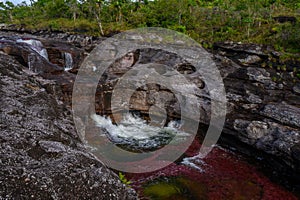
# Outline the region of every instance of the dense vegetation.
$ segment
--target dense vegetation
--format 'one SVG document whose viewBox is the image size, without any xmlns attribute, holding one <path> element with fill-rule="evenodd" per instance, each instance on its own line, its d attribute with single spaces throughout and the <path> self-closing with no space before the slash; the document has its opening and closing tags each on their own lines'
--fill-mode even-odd
<svg viewBox="0 0 300 200">
<path fill-rule="evenodd" d="M 105 35 L 138 27 L 161 27 L 168 28 L 182 32 L 190 36 L 208 47 L 215 41 L 231 41 L 252 42 L 264 44 L 273 44 L 277 50 L 293 52 L 294 53 L 300 52 L 300 26 L 299 22 L 300 10 L 300 0 L 152 0 L 51 0 L 31 0 L 30 6 L 24 2 L 16 6 L 10 2 L 0 3 L 0 22 L 18 24 L 22 25 L 29 29 L 40 29 L 59 30 L 73 32 L 82 32 L 95 35 Z M 288 16 L 298 20 L 294 21 L 292 20 L 285 23 L 280 23 L 273 18 L 278 16 Z"/>
</svg>

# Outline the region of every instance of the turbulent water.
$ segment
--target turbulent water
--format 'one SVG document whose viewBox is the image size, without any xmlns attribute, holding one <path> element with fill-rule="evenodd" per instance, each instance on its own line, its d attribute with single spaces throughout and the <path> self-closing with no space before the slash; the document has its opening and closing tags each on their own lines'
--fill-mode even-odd
<svg viewBox="0 0 300 200">
<path fill-rule="evenodd" d="M 162 147 L 167 144 L 176 136 L 177 139 L 183 139 L 189 136 L 189 134 L 184 132 L 180 131 L 181 124 L 175 121 L 171 121 L 167 126 L 163 127 L 158 127 L 150 125 L 144 120 L 136 116 L 129 114 L 124 117 L 118 125 L 112 123 L 110 118 L 97 115 L 93 115 L 92 118 L 96 123 L 98 127 L 105 129 L 106 134 L 112 142 L 128 149 L 133 150 L 154 150 Z"/>
<path fill-rule="evenodd" d="M 47 50 L 46 50 L 41 42 L 37 40 L 31 39 L 28 40 L 18 39 L 17 42 L 25 43 L 31 46 L 32 49 L 38 53 L 47 60 L 48 60 L 48 55 Z"/>
</svg>

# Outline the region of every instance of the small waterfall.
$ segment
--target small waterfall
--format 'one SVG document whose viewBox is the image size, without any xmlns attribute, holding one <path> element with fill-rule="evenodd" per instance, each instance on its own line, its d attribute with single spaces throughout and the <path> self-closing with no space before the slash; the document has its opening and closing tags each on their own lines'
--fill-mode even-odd
<svg viewBox="0 0 300 200">
<path fill-rule="evenodd" d="M 158 148 L 163 146 L 167 144 L 176 136 L 177 136 L 176 140 L 181 141 L 190 136 L 189 134 L 181 131 L 175 127 L 181 127 L 177 122 L 173 121 L 168 124 L 168 126 L 162 128 L 154 126 L 149 125 L 146 121 L 136 116 L 130 115 L 132 114 L 127 114 L 121 121 L 119 125 L 113 124 L 110 118 L 105 117 L 97 115 L 90 116 L 95 121 L 97 126 L 102 128 L 106 130 L 106 135 L 113 143 L 122 145 L 127 147 L 132 150 L 149 150 Z"/>
<path fill-rule="evenodd" d="M 73 68 L 73 59 L 71 54 L 67 52 L 64 52 L 63 55 L 65 62 L 65 69 L 64 67 L 65 71 L 67 71 Z"/>
<path fill-rule="evenodd" d="M 38 53 L 47 60 L 49 60 L 48 58 L 48 54 L 46 49 L 44 47 L 42 43 L 38 40 L 30 39 L 26 40 L 22 39 L 18 39 L 17 42 L 25 43 L 30 45 L 32 49 Z"/>
</svg>

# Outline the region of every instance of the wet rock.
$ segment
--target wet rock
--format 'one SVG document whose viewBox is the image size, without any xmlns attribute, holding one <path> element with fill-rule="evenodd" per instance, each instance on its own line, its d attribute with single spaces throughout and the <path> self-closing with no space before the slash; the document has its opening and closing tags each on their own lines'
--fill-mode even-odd
<svg viewBox="0 0 300 200">
<path fill-rule="evenodd" d="M 267 63 L 271 60 L 276 60 L 277 57 L 272 49 L 266 47 L 246 44 L 226 43 L 217 43 L 215 47 L 215 61 L 222 74 L 227 94 L 228 106 L 226 123 L 223 132 L 223 137 L 231 138 L 232 135 L 240 141 L 254 148 L 260 150 L 276 157 L 280 161 L 276 163 L 284 162 L 286 164 L 283 168 L 289 166 L 295 170 L 295 174 L 299 173 L 299 166 L 291 149 L 295 145 L 300 141 L 299 118 L 300 98 L 299 93 L 296 92 L 299 79 L 292 78 L 291 73 L 287 71 L 279 72 L 275 69 L 263 67 L 256 63 L 249 66 L 240 65 L 240 59 L 244 59 L 250 56 L 257 56 L 261 58 L 261 62 Z M 279 81 L 273 77 L 279 77 L 283 80 Z M 230 72 L 225 72 L 227 68 Z M 289 64 L 287 61 L 287 70 Z"/>
<path fill-rule="evenodd" d="M 14 56 L 22 65 L 26 66 L 32 71 L 36 73 L 51 73 L 55 71 L 62 71 L 62 68 L 49 62 L 46 58 L 41 55 L 27 43 L 22 43 L 17 41 L 17 38 L 2 38 L 0 42 L 0 51 L 2 51 L 7 54 L 10 55 Z"/>
<path fill-rule="evenodd" d="M 49 61 L 52 63 L 64 68 L 64 70 L 67 66 L 69 68 L 73 68 L 73 71 L 77 71 L 80 66 L 86 55 L 84 49 L 79 48 L 75 46 L 71 42 L 71 44 L 65 41 L 58 41 L 53 39 L 49 39 L 41 38 L 41 40 L 44 46 L 47 50 L 49 57 Z M 72 63 L 70 67 L 70 61 L 68 61 L 68 57 L 70 57 L 71 55 Z"/>
<path fill-rule="evenodd" d="M 237 119 L 234 123 L 234 129 L 239 132 L 236 136 L 240 138 L 240 140 L 246 143 L 254 146 L 259 149 L 271 154 L 281 156 L 286 158 L 281 160 L 285 161 L 289 165 L 297 169 L 297 165 L 295 160 L 291 159 L 293 153 L 290 148 L 298 144 L 300 140 L 300 131 L 294 128 L 286 127 L 274 122 L 268 121 L 269 122 L 257 121 L 252 121 Z"/>
<path fill-rule="evenodd" d="M 1 94 L 0 107 L 1 112 L 0 119 L 0 184 L 1 182 L 0 195 L 0 199 L 106 199 L 136 199 L 135 192 L 131 189 L 126 188 L 119 180 L 117 175 L 104 166 L 103 164 L 87 151 L 80 139 L 75 130 L 70 111 L 62 104 L 58 101 L 56 96 L 48 93 L 48 89 L 43 87 L 53 83 L 33 74 L 11 57 L 2 53 L 0 56 L 0 96 Z"/>
<path fill-rule="evenodd" d="M 300 84 L 296 84 L 293 88 L 293 91 L 297 94 L 299 95 L 300 93 Z"/>
<path fill-rule="evenodd" d="M 178 102 L 183 99 L 178 99 L 170 88 L 181 88 L 182 93 L 186 95 L 181 98 L 188 98 L 193 101 L 191 104 L 197 106 L 199 99 L 195 99 L 189 98 L 194 92 L 194 88 L 179 79 L 175 79 L 169 82 L 167 86 L 156 84 L 148 84 L 144 80 L 145 77 L 144 70 L 137 70 L 141 67 L 145 66 L 145 64 L 156 63 L 156 65 L 147 67 L 147 69 L 158 76 L 169 76 L 167 75 L 172 69 L 176 70 L 179 69 L 179 73 L 183 73 L 187 80 L 189 80 L 201 89 L 199 94 L 200 98 L 203 102 L 202 106 L 205 107 L 200 120 L 206 123 L 208 122 L 207 113 L 210 110 L 207 98 L 208 94 L 205 84 L 200 74 L 193 69 L 188 62 L 174 54 L 160 50 L 150 49 L 140 49 L 134 52 L 131 52 L 111 65 L 107 70 L 104 77 L 101 81 L 99 87 L 103 90 L 97 90 L 96 101 L 101 102 L 106 99 L 110 99 L 115 86 L 118 82 L 124 80 L 123 75 L 127 73 L 130 69 L 130 75 L 126 81 L 121 83 L 124 93 L 116 95 L 116 101 L 121 101 L 127 93 L 131 92 L 132 88 L 136 88 L 135 83 L 141 86 L 131 95 L 129 109 L 140 112 L 143 115 L 148 115 L 148 112 L 151 106 L 155 105 L 163 109 L 166 109 L 169 118 L 180 118 L 181 109 L 182 105 Z M 109 104 L 104 104 L 104 107 L 96 107 L 96 111 L 105 115 L 110 115 L 111 109 Z M 188 107 L 185 109 L 195 109 L 192 107 Z"/>
<path fill-rule="evenodd" d="M 28 30 L 24 29 L 24 27 L 12 24 L 1 24 L 0 29 L 2 33 L 3 34 L 11 36 L 15 35 L 30 36 L 47 39 L 65 42 L 73 44 L 77 47 L 87 49 L 85 50 L 90 50 L 93 48 L 103 40 L 103 38 L 101 38 L 90 36 L 78 34 L 74 34 L 56 31 L 42 30 L 35 31 L 33 30 Z"/>
</svg>

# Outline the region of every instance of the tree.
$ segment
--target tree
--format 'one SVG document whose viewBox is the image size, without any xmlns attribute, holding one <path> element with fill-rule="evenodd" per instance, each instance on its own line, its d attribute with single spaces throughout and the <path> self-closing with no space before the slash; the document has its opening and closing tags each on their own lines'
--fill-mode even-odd
<svg viewBox="0 0 300 200">
<path fill-rule="evenodd" d="M 67 0 L 66 2 L 67 4 L 70 8 L 71 14 L 72 12 L 72 17 L 75 24 L 75 22 L 79 11 L 77 3 L 77 0 Z"/>
<path fill-rule="evenodd" d="M 4 2 L 6 3 L 0 2 L 0 9 L 3 10 L 4 17 L 10 21 L 11 22 L 13 21 L 13 17 L 12 13 L 14 8 L 15 7 L 13 3 L 9 1 Z"/>
<path fill-rule="evenodd" d="M 102 11 L 101 13 L 102 9 L 102 5 L 104 1 L 105 0 L 89 0 L 88 3 L 89 1 L 89 6 L 90 10 L 93 14 L 96 19 L 101 35 L 104 35 L 102 23 L 101 17 Z"/>
</svg>

